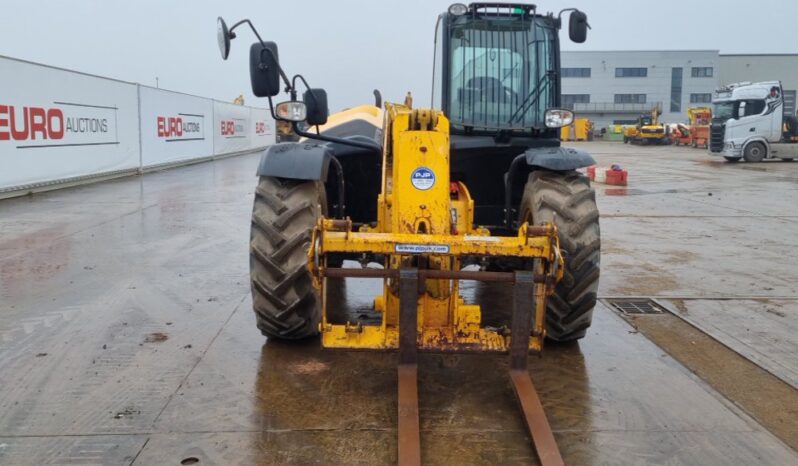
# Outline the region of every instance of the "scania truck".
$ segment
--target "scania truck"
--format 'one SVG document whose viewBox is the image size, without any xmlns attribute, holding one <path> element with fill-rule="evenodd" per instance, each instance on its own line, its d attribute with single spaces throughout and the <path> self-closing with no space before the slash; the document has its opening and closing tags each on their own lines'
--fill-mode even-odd
<svg viewBox="0 0 798 466">
<path fill-rule="evenodd" d="M 714 110 L 710 128 L 710 140 L 709 149 L 712 154 L 722 156 L 729 162 L 738 162 L 741 158 L 748 162 L 759 162 L 765 159 L 779 158 L 788 161 L 798 157 L 798 119 L 793 115 L 785 115 L 782 85 L 778 80 L 754 83 L 746 82 L 727 85 L 715 90 L 713 101 Z"/>
</svg>

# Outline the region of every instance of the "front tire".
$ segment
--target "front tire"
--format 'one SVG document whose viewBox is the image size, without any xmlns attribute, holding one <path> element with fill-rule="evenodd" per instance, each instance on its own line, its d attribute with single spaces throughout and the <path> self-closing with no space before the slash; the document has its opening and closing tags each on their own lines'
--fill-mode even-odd
<svg viewBox="0 0 798 466">
<path fill-rule="evenodd" d="M 587 177 L 575 171 L 562 172 L 536 171 L 529 175 L 520 206 L 521 218 L 531 224 L 554 222 L 558 228 L 560 244 L 565 260 L 564 277 L 558 284 L 553 295 L 547 301 L 546 326 L 548 338 L 559 341 L 570 341 L 582 338 L 591 324 L 593 310 L 596 303 L 600 270 L 600 239 L 599 216 L 594 192 Z"/>
<path fill-rule="evenodd" d="M 761 162 L 765 158 L 767 151 L 765 145 L 760 142 L 752 142 L 746 146 L 743 156 L 746 162 Z"/>
<path fill-rule="evenodd" d="M 252 299 L 258 328 L 266 337 L 287 340 L 295 340 L 317 335 L 321 314 L 319 295 L 312 283 L 312 277 L 307 267 L 307 252 L 311 242 L 312 229 L 326 208 L 324 185 L 315 181 L 290 180 L 265 176 L 260 178 L 255 194 L 251 227 L 250 256 L 250 272 Z"/>
</svg>

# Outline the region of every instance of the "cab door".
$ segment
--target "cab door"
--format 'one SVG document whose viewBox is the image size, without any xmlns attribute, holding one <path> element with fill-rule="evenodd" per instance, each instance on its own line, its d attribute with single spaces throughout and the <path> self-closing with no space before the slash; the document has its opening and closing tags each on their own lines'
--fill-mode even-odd
<svg viewBox="0 0 798 466">
<path fill-rule="evenodd" d="M 747 99 L 737 101 L 735 104 L 734 118 L 727 121 L 726 125 L 727 139 L 739 147 L 748 140 L 755 137 L 762 138 L 772 141 L 772 115 L 766 113 L 767 107 L 766 103 L 764 99 Z"/>
</svg>

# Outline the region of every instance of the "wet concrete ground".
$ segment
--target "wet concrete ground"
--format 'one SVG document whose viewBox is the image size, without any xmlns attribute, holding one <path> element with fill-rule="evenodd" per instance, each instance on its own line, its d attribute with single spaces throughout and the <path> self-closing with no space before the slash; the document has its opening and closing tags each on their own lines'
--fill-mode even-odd
<svg viewBox="0 0 798 466">
<path fill-rule="evenodd" d="M 396 395 L 395 354 L 320 351 L 316 342 L 294 345 L 266 341 L 255 328 L 248 295 L 247 244 L 256 156 L 244 156 L 154 174 L 0 202 L 0 464 L 192 464 L 364 464 L 391 464 L 396 457 Z M 631 171 L 628 189 L 597 186 L 603 231 L 601 296 L 650 296 L 795 388 L 795 327 L 798 321 L 797 223 L 798 163 L 722 164 L 699 150 L 598 143 L 580 145 L 595 153 L 601 164 L 619 163 Z M 602 303 L 587 338 L 574 345 L 550 345 L 530 368 L 567 464 L 796 464 L 798 455 L 735 403 L 669 355 L 673 339 L 659 339 L 660 348 Z M 421 355 L 420 396 L 423 458 L 427 464 L 536 464 L 506 374 L 504 357 Z M 367 307 L 376 284 L 349 281 L 340 300 L 355 315 Z M 484 312 L 507 313 L 506 289 L 481 286 L 471 292 L 483 299 Z"/>
</svg>

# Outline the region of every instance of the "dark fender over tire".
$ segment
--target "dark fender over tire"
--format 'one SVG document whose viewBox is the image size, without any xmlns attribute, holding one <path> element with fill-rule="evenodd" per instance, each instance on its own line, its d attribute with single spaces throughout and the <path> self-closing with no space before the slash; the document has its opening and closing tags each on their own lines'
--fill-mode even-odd
<svg viewBox="0 0 798 466">
<path fill-rule="evenodd" d="M 310 245 L 312 229 L 326 208 L 324 185 L 317 181 L 293 180 L 261 176 L 256 190 L 252 216 L 250 250 L 250 272 L 253 306 L 257 320 L 257 326 L 266 337 L 293 340 L 317 335 L 321 314 L 319 296 L 312 284 L 312 278 L 307 268 L 307 252 Z"/>
<path fill-rule="evenodd" d="M 585 336 L 587 328 L 591 325 L 593 309 L 596 304 L 600 270 L 600 239 L 599 216 L 594 193 L 587 177 L 575 171 L 562 172 L 536 171 L 529 175 L 520 206 L 521 218 L 535 225 L 553 221 L 558 227 L 561 248 L 565 261 L 564 277 L 557 286 L 555 292 L 547 301 L 546 326 L 548 338 L 559 341 L 577 340 Z"/>
</svg>

